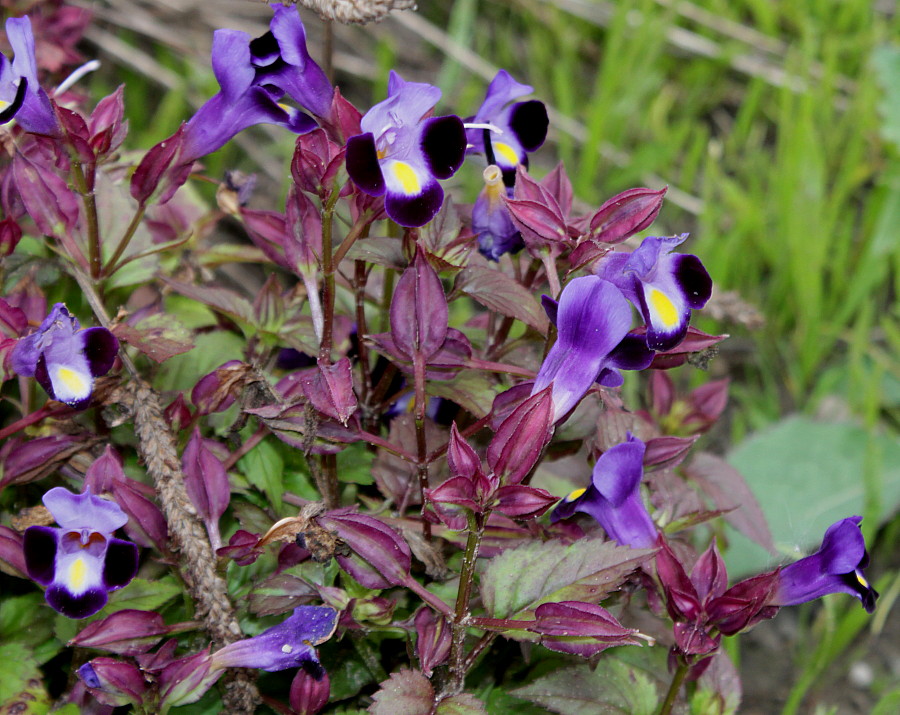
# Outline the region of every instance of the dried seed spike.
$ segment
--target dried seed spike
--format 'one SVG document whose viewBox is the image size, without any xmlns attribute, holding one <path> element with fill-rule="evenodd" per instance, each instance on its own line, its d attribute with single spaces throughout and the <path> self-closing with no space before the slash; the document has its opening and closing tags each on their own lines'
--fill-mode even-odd
<svg viewBox="0 0 900 715">
<path fill-rule="evenodd" d="M 417 9 L 415 0 L 294 0 L 295 4 L 314 11 L 324 20 L 331 20 L 346 24 L 365 24 L 369 22 L 377 22 L 383 19 L 393 10 Z"/>
</svg>

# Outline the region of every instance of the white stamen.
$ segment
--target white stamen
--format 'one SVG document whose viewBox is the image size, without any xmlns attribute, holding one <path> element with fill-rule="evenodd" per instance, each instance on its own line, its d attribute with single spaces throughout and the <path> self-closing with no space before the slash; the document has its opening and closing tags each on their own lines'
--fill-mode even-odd
<svg viewBox="0 0 900 715">
<path fill-rule="evenodd" d="M 97 70 L 101 65 L 99 60 L 94 59 L 86 63 L 71 73 L 56 89 L 54 94 L 60 94 L 66 91 L 88 73 Z"/>
<path fill-rule="evenodd" d="M 464 129 L 487 129 L 495 133 L 499 134 L 503 134 L 503 130 L 496 126 L 490 123 L 464 123 Z"/>
</svg>

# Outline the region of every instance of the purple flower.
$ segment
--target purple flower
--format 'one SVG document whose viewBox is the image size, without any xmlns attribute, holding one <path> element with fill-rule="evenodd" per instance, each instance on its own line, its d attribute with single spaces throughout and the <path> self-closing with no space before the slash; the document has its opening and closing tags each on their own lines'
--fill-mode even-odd
<svg viewBox="0 0 900 715">
<path fill-rule="evenodd" d="M 492 163 L 484 171 L 485 187 L 477 198 L 472 210 L 472 230 L 477 237 L 479 251 L 488 259 L 497 261 L 503 253 L 515 253 L 524 246 L 521 234 L 513 222 L 503 200 L 504 194 L 512 199 L 512 190 L 504 186 L 501 169 Z"/>
<path fill-rule="evenodd" d="M 671 253 L 674 248 L 686 240 L 688 233 L 671 237 L 647 237 L 633 253 L 611 253 L 599 263 L 597 276 L 614 283 L 640 311 L 647 326 L 647 345 L 651 350 L 666 351 L 678 345 L 686 336 L 692 309 L 701 309 L 711 296 L 712 281 L 697 256 Z"/>
<path fill-rule="evenodd" d="M 594 276 L 587 276 L 572 280 L 562 292 L 558 306 L 548 303 L 550 316 L 557 324 L 558 338 L 546 357 L 538 373 L 532 392 L 536 394 L 551 384 L 555 423 L 577 405 L 604 369 L 614 366 L 612 354 L 629 332 L 632 316 L 627 301 L 620 290 L 610 282 Z"/>
<path fill-rule="evenodd" d="M 465 131 L 461 120 L 455 115 L 433 117 L 429 115 L 441 96 L 441 91 L 430 84 L 407 82 L 392 70 L 388 85 L 388 98 L 371 108 L 362 118 L 360 125 L 363 133 L 349 138 L 347 143 L 346 166 L 351 179 L 365 193 L 371 196 L 385 196 L 385 209 L 388 216 L 398 224 L 411 227 L 424 225 L 434 217 L 443 203 L 443 191 L 437 180 L 450 178 L 462 164 L 465 150 Z"/>
<path fill-rule="evenodd" d="M 295 8 L 275 4 L 269 32 L 254 40 L 245 32 L 234 30 L 219 30 L 214 33 L 212 52 L 212 66 L 222 90 L 204 104 L 186 125 L 179 163 L 187 163 L 217 150 L 243 129 L 259 123 L 269 123 L 282 126 L 297 134 L 309 132 L 317 126 L 316 121 L 301 111 L 277 103 L 285 94 L 316 116 L 328 116 L 334 91 L 323 71 L 308 54 L 304 27 Z"/>
<path fill-rule="evenodd" d="M 54 136 L 59 134 L 59 126 L 48 95 L 39 85 L 35 57 L 35 44 L 30 19 L 26 16 L 19 18 L 9 18 L 6 22 L 7 37 L 15 55 L 11 63 L 4 55 L 0 56 L 0 123 L 4 123 L 15 117 L 18 123 L 26 132 Z"/>
<path fill-rule="evenodd" d="M 46 586 L 45 597 L 49 605 L 67 617 L 79 619 L 92 615 L 104 607 L 108 599 L 108 592 L 124 587 L 135 577 L 138 565 L 138 549 L 133 543 L 112 537 L 112 533 L 128 521 L 128 517 L 116 503 L 92 495 L 89 489 L 76 496 L 63 487 L 55 487 L 44 495 L 43 502 L 61 527 L 31 526 L 24 533 L 24 554 L 29 575 L 40 584 Z"/>
<path fill-rule="evenodd" d="M 637 548 L 651 547 L 656 543 L 658 532 L 641 498 L 640 487 L 643 474 L 642 463 L 646 444 L 629 433 L 627 441 L 608 449 L 598 460 L 592 473 L 592 485 L 570 493 L 554 511 L 551 518 L 554 522 L 571 516 L 577 512 L 589 514 L 602 526 L 609 536 L 621 544 Z"/>
<path fill-rule="evenodd" d="M 297 667 L 302 667 L 317 679 L 321 679 L 325 672 L 318 659 L 315 647 L 329 639 L 337 627 L 337 611 L 327 606 L 301 606 L 296 608 L 291 616 L 281 623 L 252 638 L 241 640 L 226 646 L 212 655 L 212 668 L 246 667 L 260 669 L 271 672 Z"/>
<path fill-rule="evenodd" d="M 466 131 L 468 146 L 467 153 L 483 153 L 487 155 L 489 164 L 496 164 L 503 171 L 504 179 L 510 187 L 514 183 L 516 167 L 520 164 L 527 166 L 527 153 L 535 150 L 542 145 L 546 137 L 549 122 L 545 104 L 536 100 L 512 103 L 516 99 L 532 92 L 533 87 L 516 82 L 505 70 L 500 70 L 489 85 L 484 102 L 470 123 L 476 125 L 492 125 L 486 129 L 480 126 L 468 127 Z"/>
<path fill-rule="evenodd" d="M 813 554 L 782 568 L 778 573 L 778 584 L 772 605 L 784 606 L 800 604 L 833 593 L 847 593 L 859 599 L 867 612 L 873 612 L 878 594 L 866 579 L 863 571 L 870 562 L 864 539 L 859 527 L 862 520 L 861 516 L 852 516 L 832 524 L 825 533 L 821 547 Z"/>
<path fill-rule="evenodd" d="M 12 370 L 19 375 L 29 377 L 33 376 L 52 398 L 77 409 L 85 408 L 90 400 L 95 378 L 106 374 L 112 366 L 118 350 L 118 341 L 110 331 L 101 327 L 81 330 L 78 320 L 70 314 L 64 304 L 57 302 L 35 333 L 19 340 L 11 355 Z"/>
</svg>

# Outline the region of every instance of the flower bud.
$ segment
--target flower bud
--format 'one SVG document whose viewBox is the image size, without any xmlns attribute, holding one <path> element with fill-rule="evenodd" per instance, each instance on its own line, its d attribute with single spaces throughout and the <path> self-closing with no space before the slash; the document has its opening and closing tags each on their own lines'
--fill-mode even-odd
<svg viewBox="0 0 900 715">
<path fill-rule="evenodd" d="M 137 706 L 143 704 L 143 697 L 149 686 L 142 673 L 134 664 L 107 657 L 98 657 L 84 664 L 77 671 L 78 676 L 102 704 L 113 706 L 121 706 L 131 704 Z"/>
<path fill-rule="evenodd" d="M 327 703 L 330 695 L 330 681 L 326 672 L 318 679 L 303 668 L 300 668 L 291 683 L 289 701 L 292 712 L 302 715 L 314 715 L 322 710 Z"/>
<path fill-rule="evenodd" d="M 421 670 L 427 677 L 431 677 L 434 668 L 444 663 L 449 656 L 451 641 L 451 629 L 446 619 L 442 616 L 433 612 L 430 608 L 423 607 L 416 614 L 414 620 L 417 635 L 416 652 L 419 658 Z"/>
<path fill-rule="evenodd" d="M 590 219 L 590 238 L 609 244 L 619 243 L 650 226 L 660 211 L 667 187 L 657 191 L 646 188 L 635 188 L 624 191 L 606 201 Z"/>
</svg>

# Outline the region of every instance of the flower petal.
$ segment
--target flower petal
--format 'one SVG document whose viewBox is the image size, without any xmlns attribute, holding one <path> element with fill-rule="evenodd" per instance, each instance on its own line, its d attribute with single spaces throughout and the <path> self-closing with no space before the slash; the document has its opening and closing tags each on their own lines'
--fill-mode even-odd
<svg viewBox="0 0 900 715">
<path fill-rule="evenodd" d="M 447 179 L 454 175 L 462 164 L 465 153 L 466 136 L 462 121 L 459 117 L 453 115 L 429 118 L 423 124 L 421 132 L 421 149 L 424 155 L 431 173 L 436 179 Z"/>
<path fill-rule="evenodd" d="M 133 543 L 115 538 L 110 538 L 105 556 L 103 571 L 103 582 L 106 589 L 112 591 L 126 586 L 137 575 L 139 554 L 137 546 Z"/>
<path fill-rule="evenodd" d="M 44 494 L 42 501 L 63 529 L 70 530 L 80 530 L 86 528 L 102 534 L 110 534 L 127 523 L 128 517 L 115 502 L 92 495 L 88 490 L 80 494 L 73 494 L 63 487 L 55 487 Z"/>
<path fill-rule="evenodd" d="M 46 586 L 53 582 L 55 571 L 55 562 L 58 545 L 58 539 L 63 530 L 45 526 L 30 526 L 25 531 L 23 537 L 23 547 L 28 575 L 39 584 Z"/>
<path fill-rule="evenodd" d="M 408 162 L 398 161 L 390 161 L 383 164 L 386 188 L 385 207 L 388 216 L 398 224 L 409 227 L 417 227 L 428 223 L 439 211 L 443 203 L 444 193 L 439 183 L 425 171 Z"/>
<path fill-rule="evenodd" d="M 352 137 L 347 141 L 346 166 L 348 174 L 353 181 L 362 191 L 371 196 L 382 196 L 386 189 L 385 180 L 378 159 L 377 150 L 373 134 L 370 132 Z"/>
</svg>

